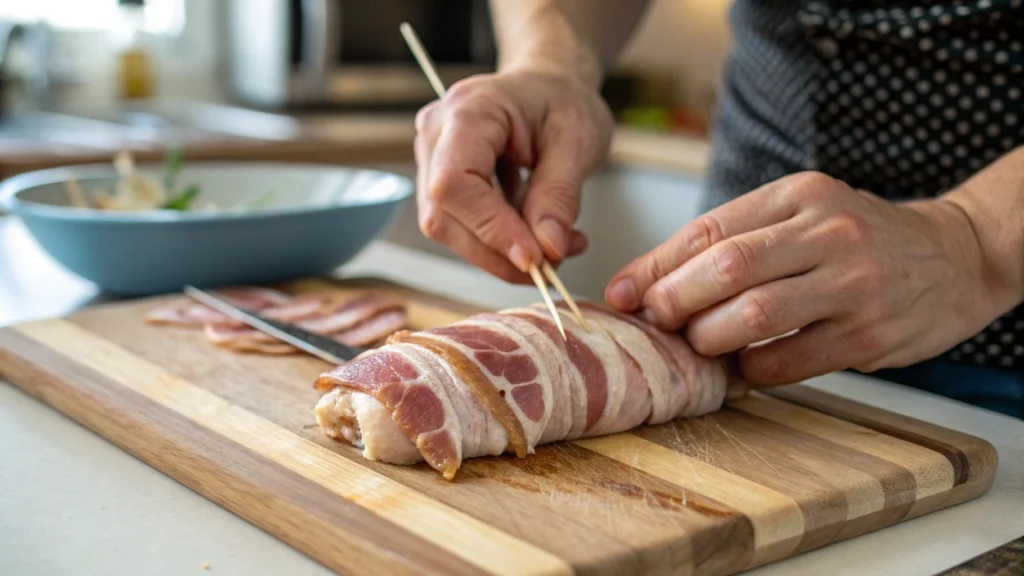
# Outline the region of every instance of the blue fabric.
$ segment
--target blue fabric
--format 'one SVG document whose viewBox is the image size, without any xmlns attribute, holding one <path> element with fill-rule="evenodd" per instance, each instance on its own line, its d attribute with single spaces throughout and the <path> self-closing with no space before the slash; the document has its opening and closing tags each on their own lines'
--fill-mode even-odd
<svg viewBox="0 0 1024 576">
<path fill-rule="evenodd" d="M 879 370 L 868 375 L 930 392 L 1024 420 L 1024 373 L 966 364 L 938 358 L 903 368 Z"/>
</svg>

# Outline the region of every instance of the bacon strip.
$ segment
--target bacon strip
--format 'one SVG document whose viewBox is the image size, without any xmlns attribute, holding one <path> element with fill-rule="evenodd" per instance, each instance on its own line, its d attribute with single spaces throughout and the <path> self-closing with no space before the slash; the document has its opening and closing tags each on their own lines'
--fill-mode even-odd
<svg viewBox="0 0 1024 576">
<path fill-rule="evenodd" d="M 656 419 L 652 418 L 652 423 L 662 423 L 693 412 L 706 413 L 715 409 L 723 402 L 725 393 L 740 393 L 737 387 L 746 385 L 738 381 L 732 381 L 726 387 L 701 385 L 706 382 L 719 382 L 726 378 L 724 366 L 721 362 L 709 362 L 695 352 L 685 339 L 659 330 L 652 325 L 636 317 L 618 313 L 589 302 L 577 302 L 579 306 L 595 313 L 614 317 L 634 325 L 645 332 L 672 368 L 671 375 L 675 381 L 665 408 L 666 416 Z M 562 303 L 558 303 L 559 307 L 568 308 Z"/>
<path fill-rule="evenodd" d="M 241 307 L 258 311 L 265 317 L 296 324 L 310 331 L 330 336 L 350 346 L 365 347 L 380 343 L 389 335 L 405 326 L 407 318 L 404 302 L 390 295 L 375 293 L 369 293 L 346 299 L 334 291 L 294 296 L 262 288 L 232 287 L 218 290 L 219 295 Z M 187 302 L 152 310 L 144 316 L 148 323 L 202 328 L 208 339 L 217 346 L 240 352 L 276 355 L 297 354 L 300 350 L 256 329 L 198 303 Z"/>
<path fill-rule="evenodd" d="M 386 346 L 372 354 L 364 354 L 348 363 L 322 375 L 315 384 L 316 389 L 331 390 L 317 405 L 317 418 L 329 436 L 369 447 L 371 441 L 362 437 L 358 409 L 352 410 L 351 402 L 361 397 L 340 393 L 340 388 L 370 396 L 391 412 L 393 421 L 409 441 L 413 442 L 425 461 L 445 477 L 452 479 L 461 462 L 461 432 L 456 414 L 440 381 L 415 353 L 400 344 Z M 385 445 L 378 448 L 386 452 L 390 448 Z M 400 448 L 394 451 L 399 454 L 405 452 Z"/>
<path fill-rule="evenodd" d="M 523 426 L 512 409 L 490 379 L 482 372 L 478 366 L 455 347 L 420 333 L 402 331 L 395 333 L 388 342 L 403 342 L 417 345 L 437 355 L 453 367 L 468 385 L 475 396 L 504 427 L 509 437 L 509 443 L 518 457 L 525 457 L 529 451 Z"/>
<path fill-rule="evenodd" d="M 373 293 L 337 303 L 329 309 L 314 317 L 303 320 L 297 323 L 303 328 L 310 331 L 325 334 L 332 334 L 339 333 L 353 328 L 369 319 L 390 311 L 404 310 L 404 303 L 400 300 L 389 295 Z"/>
<path fill-rule="evenodd" d="M 659 331 L 640 320 L 581 302 L 584 316 L 593 329 L 586 332 L 565 309 L 559 309 L 567 335 L 564 341 L 547 311 L 539 305 L 471 316 L 447 326 L 419 332 L 399 331 L 389 338 L 385 348 L 407 345 L 409 355 L 419 354 L 421 370 L 414 378 L 433 382 L 435 392 L 446 396 L 453 413 L 444 412 L 448 433 L 436 447 L 406 433 L 408 414 L 393 413 L 390 419 L 385 416 L 392 400 L 352 399 L 361 404 L 364 415 L 356 422 L 318 409 L 318 420 L 326 435 L 351 442 L 352 433 L 338 435 L 335 428 L 356 429 L 361 442 L 377 444 L 372 457 L 399 465 L 424 460 L 439 470 L 439 454 L 445 454 L 443 475 L 450 480 L 462 459 L 511 452 L 521 458 L 533 453 L 536 445 L 575 438 L 619 433 L 641 425 L 708 413 L 720 407 L 731 387 L 721 361 L 696 355 L 681 336 Z M 341 389 L 328 377 L 314 383 L 325 402 L 343 405 L 353 393 Z M 461 437 L 459 460 L 452 468 L 452 450 L 446 441 Z M 367 387 L 367 382 L 348 381 L 346 387 Z M 358 363 L 366 362 L 378 353 L 370 351 Z M 422 404 L 422 410 L 438 410 Z"/>
<path fill-rule="evenodd" d="M 189 300 L 180 303 L 156 308 L 146 313 L 143 318 L 147 323 L 163 325 L 173 325 L 189 327 L 197 327 L 212 322 L 218 322 L 230 320 L 227 316 L 200 303 Z M 286 302 L 291 298 L 287 294 L 274 290 L 258 287 L 226 287 L 216 291 L 217 295 L 237 306 L 254 310 L 263 310 Z"/>
<path fill-rule="evenodd" d="M 407 313 L 403 310 L 387 310 L 351 328 L 333 335 L 335 339 L 346 345 L 356 347 L 366 347 L 387 337 L 404 327 L 407 321 Z"/>
</svg>

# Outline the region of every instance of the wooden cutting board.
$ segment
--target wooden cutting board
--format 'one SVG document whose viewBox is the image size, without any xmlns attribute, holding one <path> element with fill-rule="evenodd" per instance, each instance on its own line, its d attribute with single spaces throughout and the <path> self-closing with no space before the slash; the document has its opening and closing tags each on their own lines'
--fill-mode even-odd
<svg viewBox="0 0 1024 576">
<path fill-rule="evenodd" d="M 0 329 L 0 375 L 178 481 L 336 571 L 346 574 L 729 574 L 791 556 L 975 498 L 990 488 L 997 462 L 995 448 L 978 438 L 849 401 L 800 385 L 750 395 L 711 415 L 608 437 L 544 446 L 528 458 L 501 457 L 467 461 L 452 483 L 425 466 L 401 467 L 365 461 L 357 450 L 324 438 L 315 424 L 313 379 L 330 366 L 312 357 L 262 357 L 242 355 L 214 347 L 198 331 L 143 325 L 140 314 L 167 298 L 101 305 L 60 319 L 41 320 Z M 332 287 L 349 293 L 380 289 L 402 295 L 409 302 L 411 326 L 417 329 L 446 324 L 475 311 L 470 307 L 373 279 L 333 283 L 309 279 L 283 287 L 295 293 Z"/>
</svg>

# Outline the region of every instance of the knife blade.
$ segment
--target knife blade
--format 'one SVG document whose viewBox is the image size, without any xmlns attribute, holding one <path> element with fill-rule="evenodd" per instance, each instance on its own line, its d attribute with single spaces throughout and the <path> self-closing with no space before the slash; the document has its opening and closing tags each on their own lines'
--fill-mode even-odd
<svg viewBox="0 0 1024 576">
<path fill-rule="evenodd" d="M 184 293 L 193 299 L 249 326 L 328 362 L 342 365 L 366 350 L 361 348 L 351 347 L 326 336 L 308 331 L 294 324 L 264 317 L 254 312 L 236 306 L 210 293 L 187 284 L 183 289 Z"/>
</svg>

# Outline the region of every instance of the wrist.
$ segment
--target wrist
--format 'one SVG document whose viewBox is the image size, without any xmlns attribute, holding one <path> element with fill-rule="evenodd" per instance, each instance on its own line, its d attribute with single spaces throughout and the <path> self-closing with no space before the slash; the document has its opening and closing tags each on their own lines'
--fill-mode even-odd
<svg viewBox="0 0 1024 576">
<path fill-rule="evenodd" d="M 1019 174 L 1012 174 L 998 164 L 1007 161 L 1024 167 L 1024 147 L 979 173 L 959 187 L 939 198 L 935 202 L 957 211 L 964 228 L 976 244 L 980 266 L 980 273 L 987 292 L 1000 314 L 1024 302 L 1024 170 Z"/>
<path fill-rule="evenodd" d="M 941 235 L 945 253 L 963 264 L 960 270 L 964 275 L 956 280 L 970 288 L 965 292 L 971 296 L 962 311 L 975 322 L 987 323 L 1012 307 L 1012 288 L 1006 280 L 1006 275 L 998 265 L 998 259 L 993 257 L 976 216 L 953 198 L 944 196 L 931 201 L 926 202 L 935 224 Z"/>
<path fill-rule="evenodd" d="M 605 73 L 595 49 L 580 37 L 569 23 L 558 17 L 552 17 L 518 29 L 520 34 L 509 34 L 510 38 L 509 42 L 499 41 L 498 72 L 531 72 L 560 77 L 596 90 L 600 87 Z"/>
</svg>

